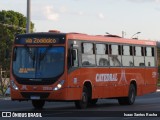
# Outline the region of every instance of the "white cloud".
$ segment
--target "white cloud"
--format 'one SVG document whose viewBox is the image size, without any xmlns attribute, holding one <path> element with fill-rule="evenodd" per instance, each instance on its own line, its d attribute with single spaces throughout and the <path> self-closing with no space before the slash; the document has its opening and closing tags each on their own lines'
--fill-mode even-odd
<svg viewBox="0 0 160 120">
<path fill-rule="evenodd" d="M 60 7 L 59 11 L 62 13 L 66 13 L 68 10 L 66 6 L 61 6 L 63 7 Z"/>
<path fill-rule="evenodd" d="M 80 11 L 79 10 L 78 15 L 82 16 L 83 14 L 84 16 L 84 12 Z"/>
<path fill-rule="evenodd" d="M 57 21 L 59 18 L 59 14 L 54 11 L 52 6 L 46 6 L 44 9 L 44 16 L 49 20 Z"/>
<path fill-rule="evenodd" d="M 105 17 L 103 13 L 99 13 L 98 16 L 100 19 L 104 19 Z"/>
<path fill-rule="evenodd" d="M 159 3 L 160 1 L 160 0 L 155 0 L 155 2 Z"/>
</svg>

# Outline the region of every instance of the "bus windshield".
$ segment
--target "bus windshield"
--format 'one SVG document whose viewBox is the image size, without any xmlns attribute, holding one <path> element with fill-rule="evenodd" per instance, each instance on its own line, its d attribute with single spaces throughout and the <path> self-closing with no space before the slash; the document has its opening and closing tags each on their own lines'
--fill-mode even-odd
<svg viewBox="0 0 160 120">
<path fill-rule="evenodd" d="M 58 76 L 62 74 L 64 70 L 64 47 L 58 46 L 60 47 L 54 47 L 50 46 L 46 47 L 31 47 L 26 46 L 22 47 L 16 47 L 14 48 L 13 66 L 13 71 L 14 75 L 20 78 L 38 79 L 49 78 L 53 78 Z"/>
</svg>

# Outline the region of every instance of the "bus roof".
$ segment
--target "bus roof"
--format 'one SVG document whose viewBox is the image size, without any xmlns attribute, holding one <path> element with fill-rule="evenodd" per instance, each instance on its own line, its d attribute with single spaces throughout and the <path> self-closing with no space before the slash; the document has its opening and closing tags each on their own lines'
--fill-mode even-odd
<svg viewBox="0 0 160 120">
<path fill-rule="evenodd" d="M 120 43 L 125 44 L 129 44 L 144 45 L 149 45 L 156 46 L 157 42 L 155 41 L 144 40 L 132 39 L 122 38 L 118 36 L 114 35 L 112 37 L 103 35 L 91 35 L 76 33 L 77 34 L 73 33 L 75 34 L 71 33 L 68 33 L 67 36 L 68 39 L 85 40 L 93 41 L 104 42 L 118 43 L 122 44 Z"/>
<path fill-rule="evenodd" d="M 25 37 L 40 36 L 47 36 L 45 35 L 50 36 L 50 35 L 53 36 L 51 35 L 62 36 L 66 36 L 66 38 L 73 40 L 85 40 L 95 42 L 93 41 L 102 42 L 118 43 L 123 44 L 130 44 L 143 45 L 147 45 L 156 46 L 157 44 L 157 42 L 156 41 L 142 40 L 132 39 L 122 38 L 118 36 L 114 35 L 89 35 L 81 33 L 67 33 L 51 32 L 40 32 L 36 33 L 22 34 L 17 35 L 17 37 Z"/>
</svg>

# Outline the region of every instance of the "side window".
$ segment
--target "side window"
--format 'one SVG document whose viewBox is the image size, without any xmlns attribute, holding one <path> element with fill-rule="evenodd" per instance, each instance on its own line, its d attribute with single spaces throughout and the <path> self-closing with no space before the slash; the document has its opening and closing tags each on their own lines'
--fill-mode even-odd
<svg viewBox="0 0 160 120">
<path fill-rule="evenodd" d="M 95 64 L 95 55 L 94 52 L 95 54 L 94 44 L 92 43 L 82 43 L 82 66 L 94 66 Z"/>
<path fill-rule="evenodd" d="M 104 44 L 96 44 L 96 53 L 99 54 L 105 54 L 106 52 L 106 45 Z"/>
<path fill-rule="evenodd" d="M 134 45 L 132 51 L 133 49 L 133 54 L 135 57 L 136 53 L 136 47 Z"/>
<path fill-rule="evenodd" d="M 125 46 L 123 47 L 124 55 L 130 56 L 128 55 L 132 55 L 130 53 L 130 47 L 129 46 Z"/>
<path fill-rule="evenodd" d="M 118 45 L 118 53 L 119 55 L 123 55 L 124 53 L 123 49 L 123 45 Z"/>
<path fill-rule="evenodd" d="M 135 49 L 134 63 L 134 65 L 140 67 L 144 67 L 145 65 L 144 59 L 145 51 L 144 53 L 144 48 L 140 46 L 136 46 Z"/>
<path fill-rule="evenodd" d="M 68 69 L 74 67 L 78 67 L 79 65 L 78 53 L 78 49 L 76 49 L 70 48 L 72 49 L 68 49 L 68 59 L 67 57 L 68 61 Z"/>
<path fill-rule="evenodd" d="M 134 55 L 133 52 L 133 46 L 129 46 L 129 52 L 131 56 Z"/>
<path fill-rule="evenodd" d="M 111 45 L 111 51 L 110 49 L 111 53 L 109 57 L 110 62 L 110 66 L 121 66 L 121 55 L 119 55 L 119 52 L 118 45 Z"/>
<path fill-rule="evenodd" d="M 146 56 L 146 47 L 141 47 L 141 52 L 142 56 Z"/>
<path fill-rule="evenodd" d="M 73 49 L 72 52 L 72 66 L 77 67 L 78 67 L 78 50 L 77 49 Z"/>
<path fill-rule="evenodd" d="M 112 55 L 118 55 L 118 45 L 113 45 L 111 46 L 112 50 Z"/>
<path fill-rule="evenodd" d="M 153 46 L 152 48 L 152 57 L 156 56 L 155 55 L 155 50 Z"/>
<path fill-rule="evenodd" d="M 152 56 L 152 48 L 150 47 L 148 47 L 146 48 L 147 52 L 147 55 L 145 56 L 150 57 Z"/>
<path fill-rule="evenodd" d="M 84 54 L 93 54 L 93 44 L 91 43 L 83 43 L 83 50 Z"/>
<path fill-rule="evenodd" d="M 132 51 L 133 52 L 132 46 L 123 46 L 124 55 L 123 53 L 122 58 L 122 62 L 123 66 L 134 66 L 133 61 Z"/>
<path fill-rule="evenodd" d="M 141 47 L 137 46 L 139 47 L 135 47 L 136 51 L 135 56 L 142 56 L 142 54 Z"/>
<path fill-rule="evenodd" d="M 108 45 L 104 44 L 96 44 L 96 56 L 97 66 L 109 66 L 108 53 Z"/>
<path fill-rule="evenodd" d="M 146 47 L 146 52 L 145 61 L 145 65 L 149 67 L 154 67 L 155 65 L 155 61 L 154 52 L 154 48 L 152 47 Z"/>
</svg>

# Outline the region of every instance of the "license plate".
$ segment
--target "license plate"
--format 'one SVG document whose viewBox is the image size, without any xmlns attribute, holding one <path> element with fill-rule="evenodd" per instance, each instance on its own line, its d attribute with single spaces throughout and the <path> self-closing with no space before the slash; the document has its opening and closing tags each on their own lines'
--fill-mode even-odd
<svg viewBox="0 0 160 120">
<path fill-rule="evenodd" d="M 33 100 L 39 100 L 40 98 L 40 96 L 31 96 L 30 98 Z"/>
</svg>

